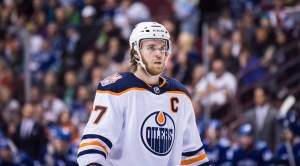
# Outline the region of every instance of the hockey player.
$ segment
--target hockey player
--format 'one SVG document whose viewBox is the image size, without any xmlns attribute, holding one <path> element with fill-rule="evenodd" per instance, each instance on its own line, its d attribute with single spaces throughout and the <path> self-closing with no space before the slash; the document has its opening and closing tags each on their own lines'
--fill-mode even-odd
<svg viewBox="0 0 300 166">
<path fill-rule="evenodd" d="M 183 85 L 173 79 L 160 75 L 171 52 L 171 45 L 170 34 L 163 25 L 155 22 L 143 22 L 137 24 L 130 37 L 129 42 L 130 46 L 131 62 L 130 66 L 131 72 L 117 73 L 105 79 L 99 83 L 94 102 L 94 107 L 89 120 L 85 128 L 79 148 L 77 162 L 81 165 L 96 165 L 113 166 L 111 165 L 150 166 L 156 165 L 163 166 L 194 165 L 210 165 L 197 130 L 194 113 L 189 94 Z"/>
<path fill-rule="evenodd" d="M 273 163 L 273 156 L 271 151 L 266 142 L 262 141 L 255 141 L 253 136 L 252 135 L 253 130 L 251 125 L 249 124 L 243 124 L 239 129 L 239 145 L 240 146 L 235 149 L 234 149 L 232 161 L 232 165 L 237 166 L 250 166 L 257 165 L 255 166 L 266 165 L 272 165 Z"/>
</svg>

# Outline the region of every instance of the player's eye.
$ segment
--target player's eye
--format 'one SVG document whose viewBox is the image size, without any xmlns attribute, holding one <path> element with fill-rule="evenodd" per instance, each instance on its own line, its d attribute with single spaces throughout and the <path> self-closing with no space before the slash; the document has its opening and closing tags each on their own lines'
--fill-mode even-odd
<svg viewBox="0 0 300 166">
<path fill-rule="evenodd" d="M 167 52 L 168 51 L 167 47 L 161 47 L 160 50 L 162 52 Z"/>
<path fill-rule="evenodd" d="M 146 49 L 150 51 L 155 51 L 155 48 L 152 46 L 151 46 Z"/>
</svg>

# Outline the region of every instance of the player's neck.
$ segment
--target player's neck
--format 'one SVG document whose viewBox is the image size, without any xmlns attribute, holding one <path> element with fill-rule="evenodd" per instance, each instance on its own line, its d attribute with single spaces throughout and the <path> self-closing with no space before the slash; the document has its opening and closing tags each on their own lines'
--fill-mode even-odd
<svg viewBox="0 0 300 166">
<path fill-rule="evenodd" d="M 141 70 L 138 69 L 135 73 L 134 71 L 134 75 L 138 78 L 145 82 L 146 84 L 151 85 L 158 85 L 159 83 L 159 76 L 149 76 L 145 71 Z"/>
</svg>

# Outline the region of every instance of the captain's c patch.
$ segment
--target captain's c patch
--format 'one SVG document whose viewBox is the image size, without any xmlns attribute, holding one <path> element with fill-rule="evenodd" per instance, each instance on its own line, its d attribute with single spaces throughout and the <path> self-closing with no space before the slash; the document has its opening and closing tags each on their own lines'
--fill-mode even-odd
<svg viewBox="0 0 300 166">
<path fill-rule="evenodd" d="M 123 78 L 122 77 L 120 74 L 116 73 L 108 77 L 101 81 L 101 85 L 104 86 L 114 83 L 119 79 Z"/>
</svg>

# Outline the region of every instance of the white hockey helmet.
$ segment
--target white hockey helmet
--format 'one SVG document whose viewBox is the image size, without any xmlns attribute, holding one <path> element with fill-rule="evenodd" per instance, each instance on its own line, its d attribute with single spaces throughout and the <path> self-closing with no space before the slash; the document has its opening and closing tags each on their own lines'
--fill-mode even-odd
<svg viewBox="0 0 300 166">
<path fill-rule="evenodd" d="M 139 50 L 141 45 L 141 41 L 144 39 L 161 39 L 166 40 L 167 45 L 168 49 L 168 52 L 171 53 L 171 46 L 172 44 L 170 39 L 170 35 L 166 28 L 163 25 L 156 22 L 142 22 L 138 24 L 137 24 L 131 33 L 129 41 L 130 46 L 131 50 L 133 45 L 133 49 L 137 51 Z"/>
</svg>

